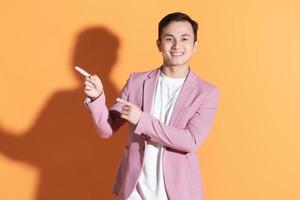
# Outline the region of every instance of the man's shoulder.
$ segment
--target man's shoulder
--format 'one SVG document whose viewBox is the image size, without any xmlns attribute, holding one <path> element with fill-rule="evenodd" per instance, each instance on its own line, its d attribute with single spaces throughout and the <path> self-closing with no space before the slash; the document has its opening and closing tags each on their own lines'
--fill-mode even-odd
<svg viewBox="0 0 300 200">
<path fill-rule="evenodd" d="M 215 84 L 209 81 L 193 72 L 195 79 L 195 84 L 196 84 L 198 89 L 201 90 L 205 89 L 210 91 L 216 89 L 218 90 L 218 86 Z"/>
<path fill-rule="evenodd" d="M 137 72 L 133 72 L 131 73 L 132 79 L 132 81 L 140 81 L 144 80 L 149 77 L 153 75 L 157 72 L 158 72 L 159 68 L 159 67 L 157 68 L 153 68 L 149 70 Z"/>
<path fill-rule="evenodd" d="M 193 95 L 200 97 L 205 97 L 209 95 L 210 94 L 216 94 L 218 95 L 220 91 L 219 92 L 219 87 L 215 84 L 207 80 L 201 76 L 201 77 L 193 73 L 194 78 L 193 85 Z"/>
<path fill-rule="evenodd" d="M 198 84 L 204 86 L 202 87 L 206 87 L 212 89 L 218 89 L 218 86 L 214 83 L 211 82 L 207 80 L 202 78 L 202 77 L 197 76 L 197 82 Z"/>
</svg>

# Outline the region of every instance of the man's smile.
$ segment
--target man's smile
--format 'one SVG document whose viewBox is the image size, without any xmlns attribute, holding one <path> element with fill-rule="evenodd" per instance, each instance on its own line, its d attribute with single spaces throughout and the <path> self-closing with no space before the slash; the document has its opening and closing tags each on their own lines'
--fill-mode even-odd
<svg viewBox="0 0 300 200">
<path fill-rule="evenodd" d="M 181 52 L 171 52 L 170 54 L 173 56 L 181 56 L 185 53 Z"/>
</svg>

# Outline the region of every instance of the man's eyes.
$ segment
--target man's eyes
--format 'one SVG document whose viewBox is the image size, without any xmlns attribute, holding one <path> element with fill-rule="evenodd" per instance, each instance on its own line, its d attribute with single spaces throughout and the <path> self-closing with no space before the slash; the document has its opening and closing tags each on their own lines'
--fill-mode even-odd
<svg viewBox="0 0 300 200">
<path fill-rule="evenodd" d="M 188 38 L 181 38 L 181 41 L 188 41 L 190 39 Z M 170 38 L 165 38 L 165 41 L 172 41 L 174 39 Z"/>
</svg>

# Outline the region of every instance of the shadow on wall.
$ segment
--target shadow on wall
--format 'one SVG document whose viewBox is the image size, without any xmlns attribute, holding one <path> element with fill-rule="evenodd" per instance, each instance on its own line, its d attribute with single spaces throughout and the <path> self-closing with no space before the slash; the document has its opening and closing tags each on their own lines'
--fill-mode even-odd
<svg viewBox="0 0 300 200">
<path fill-rule="evenodd" d="M 40 171 L 38 186 L 34 200 L 82 200 L 117 199 L 112 194 L 112 187 L 118 165 L 122 151 L 127 140 L 127 124 L 120 129 L 110 140 L 98 138 L 90 115 L 84 104 L 85 95 L 83 91 L 84 78 L 73 69 L 75 65 L 83 66 L 86 70 L 92 74 L 96 74 L 100 77 L 103 84 L 106 95 L 106 105 L 110 107 L 113 103 L 119 93 L 113 83 L 109 78 L 113 67 L 117 59 L 117 55 L 119 44 L 119 38 L 104 27 L 91 27 L 81 32 L 78 36 L 75 44 L 73 57 L 70 68 L 78 80 L 80 87 L 73 90 L 56 91 L 45 105 L 33 126 L 25 133 L 18 137 L 10 133 L 0 130 L 0 153 L 11 159 L 29 164 L 39 169 Z"/>
</svg>

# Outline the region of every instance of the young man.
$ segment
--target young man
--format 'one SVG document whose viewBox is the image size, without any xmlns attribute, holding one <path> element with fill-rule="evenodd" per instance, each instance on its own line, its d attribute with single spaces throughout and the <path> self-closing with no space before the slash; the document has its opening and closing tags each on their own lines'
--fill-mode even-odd
<svg viewBox="0 0 300 200">
<path fill-rule="evenodd" d="M 93 75 L 86 78 L 84 91 L 88 97 L 84 103 L 90 112 L 98 134 L 104 138 L 111 137 L 125 122 L 129 121 L 129 141 L 124 150 L 114 186 L 113 191 L 121 200 L 200 200 L 204 197 L 198 158 L 197 150 L 206 138 L 212 126 L 218 104 L 219 89 L 214 85 L 198 77 L 190 68 L 189 62 L 197 47 L 197 23 L 184 13 L 177 12 L 166 15 L 160 22 L 157 43 L 158 49 L 162 53 L 163 63 L 160 67 L 145 72 L 131 73 L 116 102 L 109 110 L 105 104 L 105 95 L 101 81 L 97 75 Z"/>
</svg>

